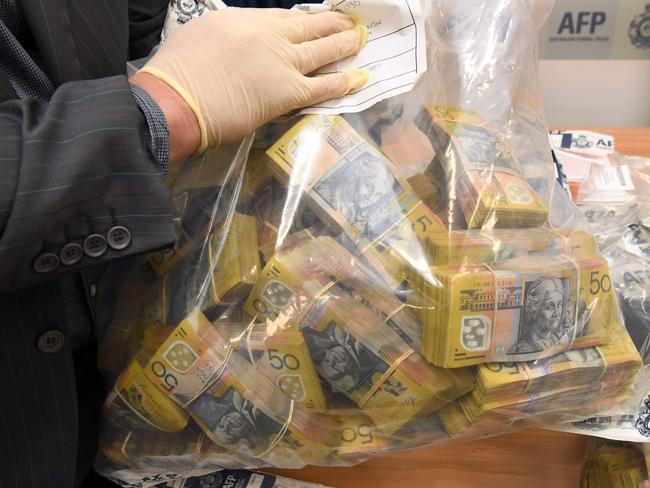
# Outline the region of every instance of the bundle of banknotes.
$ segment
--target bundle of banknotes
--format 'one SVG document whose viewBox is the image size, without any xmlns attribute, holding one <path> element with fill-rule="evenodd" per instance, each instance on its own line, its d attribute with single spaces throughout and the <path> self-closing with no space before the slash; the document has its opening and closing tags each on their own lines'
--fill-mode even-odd
<svg viewBox="0 0 650 488">
<path fill-rule="evenodd" d="M 649 485 L 647 466 L 639 445 L 620 443 L 608 442 L 595 449 L 585 465 L 581 481 L 581 488 L 643 488 Z"/>
<path fill-rule="evenodd" d="M 423 325 L 423 354 L 431 362 L 442 367 L 459 367 L 495 361 L 527 361 L 552 355 L 573 347 L 586 347 L 608 342 L 608 329 L 618 309 L 606 261 L 595 255 L 573 256 L 561 254 L 543 259 L 536 257 L 521 257 L 504 260 L 493 264 L 454 264 L 431 269 L 438 282 L 430 283 L 423 279 L 412 279 L 411 303 L 416 306 Z"/>
<path fill-rule="evenodd" d="M 526 362 L 496 362 L 482 365 L 475 370 L 476 388 L 457 403 L 448 405 L 440 411 L 440 417 L 445 428 L 450 435 L 459 435 L 477 427 L 480 432 L 482 422 L 490 429 L 508 426 L 517 422 L 526 421 L 532 416 L 541 424 L 579 418 L 586 409 L 603 410 L 624 399 L 642 364 L 640 356 L 629 336 L 620 324 L 612 323 L 608 330 L 608 342 L 604 345 L 580 349 L 574 349 L 539 360 Z"/>
<path fill-rule="evenodd" d="M 537 227 L 547 221 L 548 207 L 526 179 L 516 158 L 500 139 L 485 128 L 485 122 L 477 113 L 440 106 L 430 106 L 423 110 L 417 120 L 417 125 L 429 138 L 436 154 L 425 174 L 430 180 L 439 182 L 442 175 L 446 184 L 434 183 L 423 188 L 443 188 L 448 196 L 448 208 L 453 209 L 456 201 L 461 209 L 467 228 L 497 227 L 514 228 Z M 427 197 L 435 197 L 437 190 Z"/>
<path fill-rule="evenodd" d="M 501 432 L 517 426 L 587 415 L 626 398 L 642 361 L 621 324 L 608 264 L 598 254 L 595 241 L 585 229 L 550 224 L 549 206 L 527 181 L 513 151 L 473 112 L 431 105 L 406 122 L 409 137 L 419 134 L 417 155 L 400 154 L 399 145 L 376 142 L 381 135 L 353 117 L 311 115 L 266 129 L 254 142 L 240 180 L 237 204 L 224 206 L 219 191 L 189 186 L 181 173 L 176 176 L 181 242 L 172 252 L 154 254 L 132 279 L 123 280 L 113 323 L 104 341 L 101 365 L 115 383 L 104 405 L 105 428 L 100 439 L 101 454 L 97 470 L 125 481 L 162 472 L 196 474 L 219 468 L 353 464 L 381 453 L 445 441 L 456 436 Z M 429 154 L 432 160 L 421 166 L 421 156 Z M 226 187 L 228 178 L 213 178 Z"/>
</svg>

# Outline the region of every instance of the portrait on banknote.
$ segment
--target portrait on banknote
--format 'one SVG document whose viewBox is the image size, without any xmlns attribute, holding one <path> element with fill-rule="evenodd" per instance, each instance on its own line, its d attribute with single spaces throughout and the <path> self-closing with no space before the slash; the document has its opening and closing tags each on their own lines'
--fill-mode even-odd
<svg viewBox="0 0 650 488">
<path fill-rule="evenodd" d="M 460 124 L 453 126 L 453 136 L 459 141 L 460 149 L 471 164 L 479 163 L 483 163 L 483 169 L 505 168 L 513 171 L 517 171 L 516 165 L 510 153 L 502 142 L 493 136 L 483 128 L 469 125 Z"/>
<path fill-rule="evenodd" d="M 234 389 L 230 387 L 224 395 L 218 397 L 210 394 L 205 394 L 199 397 L 193 405 L 193 413 L 210 428 L 211 433 L 218 444 L 225 447 L 246 446 L 250 448 L 258 447 L 279 432 L 282 426 L 266 415 L 250 402 L 243 397 Z"/>
<path fill-rule="evenodd" d="M 314 190 L 324 201 L 334 209 L 342 214 L 348 223 L 359 230 L 361 239 L 372 240 L 380 235 L 391 226 L 402 219 L 402 212 L 400 207 L 397 203 L 403 190 L 394 176 L 383 160 L 366 149 L 361 147 L 348 154 L 342 164 L 337 165 L 332 171 L 319 181 Z"/>
<path fill-rule="evenodd" d="M 319 374 L 331 385 L 334 390 L 349 394 L 357 390 L 368 390 L 374 382 L 375 376 L 379 377 L 388 369 L 386 364 L 353 336 L 347 333 L 332 320 L 324 331 L 319 331 L 309 328 L 303 330 L 305 339 Z"/>
<path fill-rule="evenodd" d="M 519 330 L 518 342 L 509 350 L 508 354 L 528 353 L 537 352 L 552 348 L 558 345 L 567 328 L 565 323 L 568 318 L 568 295 L 570 287 L 566 278 L 561 279 L 547 276 L 542 276 L 533 281 L 526 282 L 523 307 L 521 317 L 522 321 Z"/>
</svg>

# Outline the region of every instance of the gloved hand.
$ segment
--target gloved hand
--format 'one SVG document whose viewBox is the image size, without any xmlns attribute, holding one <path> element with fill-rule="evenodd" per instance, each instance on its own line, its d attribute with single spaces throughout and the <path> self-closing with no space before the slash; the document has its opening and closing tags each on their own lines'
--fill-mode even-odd
<svg viewBox="0 0 650 488">
<path fill-rule="evenodd" d="M 345 15 L 333 12 L 310 14 L 304 12 L 279 9 L 227 9 L 207 13 L 172 33 L 156 54 L 141 70 L 168 84 L 182 97 L 196 115 L 201 133 L 199 153 L 212 146 L 236 141 L 271 120 L 290 111 L 342 96 L 364 85 L 368 79 L 368 72 L 357 70 L 341 74 L 331 74 L 314 77 L 305 76 L 323 66 L 359 52 L 365 46 L 368 30 Z"/>
</svg>

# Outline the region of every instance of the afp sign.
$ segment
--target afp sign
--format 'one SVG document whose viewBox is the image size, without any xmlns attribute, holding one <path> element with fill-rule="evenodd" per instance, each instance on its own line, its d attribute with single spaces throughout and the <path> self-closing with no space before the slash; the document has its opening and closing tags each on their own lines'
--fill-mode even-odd
<svg viewBox="0 0 650 488">
<path fill-rule="evenodd" d="M 597 28 L 605 25 L 607 18 L 606 12 L 583 11 L 579 12 L 570 12 L 565 12 L 557 32 L 558 35 L 568 34 L 569 35 L 595 35 Z"/>
<path fill-rule="evenodd" d="M 557 0 L 540 39 L 542 57 L 549 59 L 608 59 L 612 58 L 627 59 L 650 59 L 650 0 Z"/>
</svg>

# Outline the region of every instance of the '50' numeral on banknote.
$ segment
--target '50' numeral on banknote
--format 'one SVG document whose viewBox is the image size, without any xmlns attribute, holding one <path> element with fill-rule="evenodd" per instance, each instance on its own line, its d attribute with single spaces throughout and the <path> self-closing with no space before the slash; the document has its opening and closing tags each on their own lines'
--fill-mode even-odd
<svg viewBox="0 0 650 488">
<path fill-rule="evenodd" d="M 609 275 L 605 274 L 599 278 L 600 271 L 592 271 L 590 279 L 590 293 L 593 295 L 598 295 L 601 291 L 604 293 L 608 293 L 611 289 L 611 280 Z"/>
<path fill-rule="evenodd" d="M 355 441 L 359 438 L 361 439 L 361 444 L 368 444 L 373 442 L 373 435 L 371 426 L 367 424 L 360 424 L 357 428 L 349 427 L 344 428 L 341 432 L 341 440 L 347 443 L 351 443 Z"/>
<path fill-rule="evenodd" d="M 277 349 L 269 349 L 267 352 L 270 364 L 272 368 L 279 370 L 283 369 L 296 370 L 300 369 L 300 363 L 298 359 L 295 355 L 289 354 L 283 354 L 285 355 L 277 354 L 280 351 Z"/>
<path fill-rule="evenodd" d="M 162 362 L 158 361 L 154 361 L 151 365 L 151 369 L 154 375 L 159 378 L 163 381 L 163 387 L 169 392 L 175 389 L 178 385 L 178 378 L 167 370 L 166 366 Z"/>
</svg>

